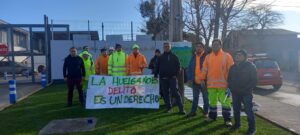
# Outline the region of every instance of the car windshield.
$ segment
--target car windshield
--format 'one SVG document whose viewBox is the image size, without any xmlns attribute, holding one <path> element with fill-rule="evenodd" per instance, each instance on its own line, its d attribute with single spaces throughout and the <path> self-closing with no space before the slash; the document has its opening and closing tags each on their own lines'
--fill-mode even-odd
<svg viewBox="0 0 300 135">
<path fill-rule="evenodd" d="M 267 68 L 278 68 L 278 65 L 276 61 L 268 60 L 257 60 L 253 63 L 257 66 L 255 67 L 259 69 L 264 68 L 264 69 Z"/>
</svg>

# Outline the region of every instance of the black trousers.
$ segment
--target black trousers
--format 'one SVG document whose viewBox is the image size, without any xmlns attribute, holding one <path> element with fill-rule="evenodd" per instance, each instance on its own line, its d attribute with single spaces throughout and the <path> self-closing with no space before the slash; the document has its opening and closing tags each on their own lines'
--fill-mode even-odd
<svg viewBox="0 0 300 135">
<path fill-rule="evenodd" d="M 81 105 L 84 105 L 83 88 L 82 90 L 83 87 L 82 82 L 82 78 L 69 78 L 67 79 L 68 93 L 67 104 L 70 105 L 72 105 L 73 96 L 74 86 L 76 86 L 78 92 L 79 98 L 79 102 L 80 100 Z"/>
<path fill-rule="evenodd" d="M 176 102 L 178 106 L 180 111 L 184 111 L 182 100 L 182 99 L 178 90 L 178 86 L 177 82 L 178 84 L 177 78 L 162 78 L 160 79 L 161 83 L 161 87 L 163 92 L 164 99 L 166 104 L 167 109 L 171 109 L 172 108 L 171 95 L 174 95 L 176 99 Z"/>
</svg>

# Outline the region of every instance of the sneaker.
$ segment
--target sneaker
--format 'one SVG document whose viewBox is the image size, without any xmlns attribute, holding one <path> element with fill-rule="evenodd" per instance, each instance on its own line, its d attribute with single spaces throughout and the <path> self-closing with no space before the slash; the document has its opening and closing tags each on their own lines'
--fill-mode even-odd
<svg viewBox="0 0 300 135">
<path fill-rule="evenodd" d="M 208 114 L 203 114 L 204 119 L 205 118 L 208 118 Z"/>
<path fill-rule="evenodd" d="M 196 113 L 195 112 L 191 112 L 185 116 L 188 118 L 191 118 L 196 116 Z"/>
<path fill-rule="evenodd" d="M 247 135 L 255 135 L 256 134 L 256 130 L 252 131 L 250 130 L 248 130 L 246 134 Z"/>
<path fill-rule="evenodd" d="M 181 115 L 185 115 L 187 113 L 185 111 L 181 111 L 177 114 Z"/>
<path fill-rule="evenodd" d="M 226 121 L 225 124 L 225 126 L 229 127 L 233 127 L 231 126 L 233 125 L 231 121 Z"/>
<path fill-rule="evenodd" d="M 208 117 L 204 120 L 207 122 L 212 122 L 217 120 L 213 119 L 212 119 Z"/>
<path fill-rule="evenodd" d="M 165 112 L 168 113 L 172 113 L 173 112 L 172 109 L 169 109 Z"/>
</svg>

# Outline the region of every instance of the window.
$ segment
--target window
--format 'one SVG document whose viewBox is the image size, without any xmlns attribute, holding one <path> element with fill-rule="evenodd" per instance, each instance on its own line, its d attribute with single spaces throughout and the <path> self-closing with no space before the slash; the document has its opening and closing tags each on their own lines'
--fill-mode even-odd
<svg viewBox="0 0 300 135">
<path fill-rule="evenodd" d="M 7 44 L 7 32 L 2 30 L 0 30 L 0 43 L 4 43 Z"/>
<path fill-rule="evenodd" d="M 253 63 L 255 64 L 257 69 L 260 69 L 265 68 L 263 69 L 268 68 L 278 68 L 279 67 L 276 61 L 268 60 L 257 60 Z"/>
</svg>

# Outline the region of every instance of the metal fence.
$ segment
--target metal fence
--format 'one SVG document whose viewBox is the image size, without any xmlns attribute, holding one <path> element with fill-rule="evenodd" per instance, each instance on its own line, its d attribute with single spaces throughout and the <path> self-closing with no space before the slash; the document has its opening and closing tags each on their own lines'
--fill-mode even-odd
<svg viewBox="0 0 300 135">
<path fill-rule="evenodd" d="M 97 31 L 99 35 L 99 40 L 106 40 L 106 35 L 122 35 L 124 40 L 127 41 L 133 41 L 136 39 L 136 35 L 142 35 L 146 34 L 140 31 L 143 26 L 142 22 L 137 22 L 131 21 L 127 22 L 111 21 L 91 20 L 51 20 L 51 24 L 66 24 L 70 25 L 70 31 Z"/>
</svg>

